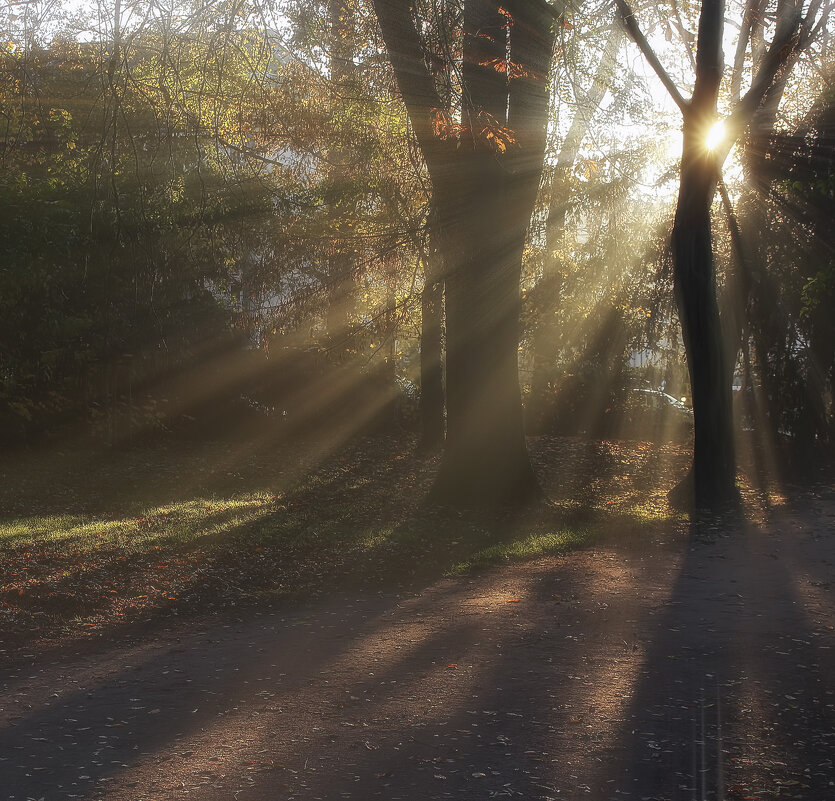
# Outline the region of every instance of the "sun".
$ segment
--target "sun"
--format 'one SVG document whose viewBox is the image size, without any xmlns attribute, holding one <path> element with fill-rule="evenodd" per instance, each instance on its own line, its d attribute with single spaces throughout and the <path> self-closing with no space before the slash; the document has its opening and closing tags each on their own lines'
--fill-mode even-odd
<svg viewBox="0 0 835 801">
<path fill-rule="evenodd" d="M 725 137 L 725 125 L 723 121 L 719 120 L 709 130 L 705 140 L 705 144 L 708 150 L 714 150 L 719 146 Z"/>
</svg>

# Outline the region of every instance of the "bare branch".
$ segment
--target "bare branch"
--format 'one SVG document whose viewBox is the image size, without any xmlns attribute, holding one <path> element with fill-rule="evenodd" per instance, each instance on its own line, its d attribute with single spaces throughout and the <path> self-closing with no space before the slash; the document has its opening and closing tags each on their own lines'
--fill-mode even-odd
<svg viewBox="0 0 835 801">
<path fill-rule="evenodd" d="M 745 56 L 755 18 L 759 17 L 762 12 L 763 0 L 747 0 L 743 17 L 742 24 L 735 52 L 730 90 L 731 99 L 738 101 L 740 97 L 743 71 Z"/>
<path fill-rule="evenodd" d="M 821 12 L 822 0 L 815 0 L 810 6 L 804 19 L 800 34 L 799 50 L 805 49 L 815 40 L 826 23 L 835 3 L 831 0 L 825 5 Z M 815 18 L 820 10 L 821 13 L 816 25 Z"/>
<path fill-rule="evenodd" d="M 781 71 L 793 62 L 802 48 L 808 44 L 810 38 L 802 35 L 808 28 L 809 17 L 813 12 L 804 20 L 802 16 L 802 7 L 798 5 L 794 14 L 782 20 L 771 44 L 763 57 L 750 88 L 736 105 L 726 122 L 726 138 L 722 148 L 716 155 L 719 165 L 723 162 L 737 138 L 749 124 Z M 813 2 L 813 7 L 819 7 L 820 3 L 816 0 L 817 6 Z"/>
<path fill-rule="evenodd" d="M 672 79 L 661 64 L 639 27 L 633 12 L 625 0 L 615 0 L 621 21 L 629 36 L 638 47 L 682 113 L 686 113 L 689 107 L 689 103 L 681 94 Z"/>
<path fill-rule="evenodd" d="M 591 84 L 584 98 L 578 99 L 576 111 L 557 158 L 557 167 L 564 170 L 570 169 L 575 161 L 582 141 L 588 132 L 592 117 L 599 107 L 610 85 L 615 66 L 618 51 L 624 34 L 619 25 L 615 24 L 610 32 Z"/>
<path fill-rule="evenodd" d="M 683 42 L 691 67 L 695 74 L 696 68 L 696 62 L 692 44 L 694 37 L 684 26 L 676 0 L 672 0 L 672 5 L 674 16 L 674 24 Z"/>
</svg>

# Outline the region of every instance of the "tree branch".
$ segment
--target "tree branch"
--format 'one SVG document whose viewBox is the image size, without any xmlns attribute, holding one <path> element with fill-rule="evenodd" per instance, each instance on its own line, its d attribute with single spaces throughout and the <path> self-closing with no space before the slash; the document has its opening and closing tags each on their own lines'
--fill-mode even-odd
<svg viewBox="0 0 835 801">
<path fill-rule="evenodd" d="M 614 24 L 610 32 L 591 84 L 585 97 L 577 102 L 577 108 L 568 131 L 565 136 L 557 160 L 557 168 L 565 170 L 570 169 L 574 164 L 582 142 L 588 132 L 592 117 L 599 107 L 610 85 L 618 51 L 624 34 L 620 26 Z"/>
<path fill-rule="evenodd" d="M 763 0 L 747 0 L 743 16 L 742 24 L 735 51 L 730 88 L 730 94 L 733 101 L 738 101 L 740 97 L 743 72 L 745 57 L 755 18 L 761 16 Z"/>
<path fill-rule="evenodd" d="M 822 4 L 822 0 L 815 0 L 811 4 L 802 25 L 800 33 L 800 40 L 798 49 L 802 50 L 806 48 L 815 40 L 828 19 L 833 7 L 833 2 L 830 0 L 821 12 L 820 17 L 815 25 L 815 17 L 821 9 Z"/>
<path fill-rule="evenodd" d="M 722 39 L 724 19 L 724 0 L 702 0 L 698 28 L 696 55 L 696 79 L 690 105 L 700 113 L 709 105 L 711 115 L 715 115 L 716 104 L 723 71 L 723 62 Z"/>
<path fill-rule="evenodd" d="M 373 4 L 386 47 L 411 124 L 427 165 L 434 186 L 446 177 L 451 162 L 450 143 L 435 135 L 432 117 L 433 110 L 440 110 L 444 108 L 431 74 L 426 66 L 422 44 L 413 20 L 410 0 L 373 0 Z"/>
<path fill-rule="evenodd" d="M 684 44 L 690 65 L 694 72 L 696 71 L 696 62 L 693 50 L 692 43 L 694 39 L 693 35 L 684 27 L 680 14 L 676 0 L 672 0 L 672 5 L 674 16 L 674 24 Z"/>
<path fill-rule="evenodd" d="M 778 73 L 796 53 L 798 48 L 802 21 L 800 7 L 789 24 L 785 24 L 777 33 L 761 62 L 750 88 L 737 104 L 725 123 L 726 132 L 724 144 L 717 154 L 717 164 L 721 165 L 728 154 L 735 141 L 748 125 L 771 87 Z"/>
<path fill-rule="evenodd" d="M 681 94 L 672 79 L 661 64 L 639 27 L 633 12 L 625 0 L 615 0 L 621 21 L 629 36 L 638 47 L 682 113 L 686 113 L 689 106 L 688 102 Z"/>
</svg>

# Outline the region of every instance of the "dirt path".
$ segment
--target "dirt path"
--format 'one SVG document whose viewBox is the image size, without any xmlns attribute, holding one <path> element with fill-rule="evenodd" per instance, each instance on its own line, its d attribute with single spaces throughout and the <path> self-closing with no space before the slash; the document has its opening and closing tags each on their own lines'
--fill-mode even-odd
<svg viewBox="0 0 835 801">
<path fill-rule="evenodd" d="M 0 798 L 10 801 L 80 799 L 118 801 L 337 799 L 670 799 L 835 799 L 835 499 L 808 499 L 801 512 L 779 511 L 768 524 L 707 538 L 673 534 L 665 541 L 599 546 L 567 556 L 495 569 L 470 578 L 444 581 L 408 597 L 332 598 L 327 604 L 230 623 L 206 621 L 169 627 L 152 640 L 114 643 L 88 654 L 58 653 L 50 664 L 29 662 L 3 677 L 0 709 Z"/>
</svg>

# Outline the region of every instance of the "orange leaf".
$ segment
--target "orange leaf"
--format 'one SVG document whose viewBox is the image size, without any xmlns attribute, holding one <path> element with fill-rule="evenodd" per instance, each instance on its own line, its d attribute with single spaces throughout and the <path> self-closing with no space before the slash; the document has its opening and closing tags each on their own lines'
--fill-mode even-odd
<svg viewBox="0 0 835 801">
<path fill-rule="evenodd" d="M 486 61 L 479 62 L 480 66 L 488 67 L 498 72 L 503 73 L 507 73 L 507 61 L 503 58 L 494 58 Z"/>
</svg>

